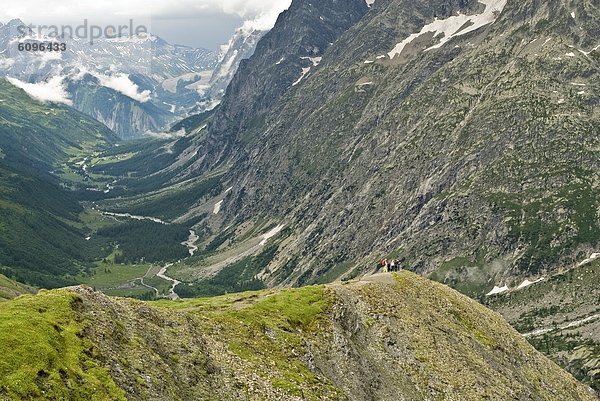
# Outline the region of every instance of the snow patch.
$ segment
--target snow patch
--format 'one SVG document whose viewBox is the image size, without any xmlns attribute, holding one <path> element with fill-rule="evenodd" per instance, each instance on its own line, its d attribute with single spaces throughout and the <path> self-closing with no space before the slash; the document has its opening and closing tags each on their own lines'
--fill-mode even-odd
<svg viewBox="0 0 600 401">
<path fill-rule="evenodd" d="M 587 56 L 592 53 L 599 49 L 600 49 L 600 45 L 598 45 L 592 49 L 588 52 L 582 50 L 578 50 L 581 52 L 585 55 Z"/>
<path fill-rule="evenodd" d="M 529 281 L 531 280 L 525 279 L 517 288 L 517 290 L 519 290 L 530 286 L 536 284 L 545 280 L 545 277 L 542 277 L 534 281 Z"/>
<path fill-rule="evenodd" d="M 495 295 L 504 293 L 505 292 L 509 291 L 509 289 L 507 285 L 501 287 L 496 286 L 488 293 L 485 295 L 488 296 Z"/>
<path fill-rule="evenodd" d="M 308 68 L 302 68 L 302 74 L 298 80 L 293 83 L 292 82 L 292 86 L 295 86 L 299 84 L 310 71 L 311 69 L 311 67 L 306 67 Z"/>
<path fill-rule="evenodd" d="M 263 238 L 261 242 L 260 243 L 261 247 L 265 245 L 269 239 L 275 236 L 279 233 L 281 232 L 285 225 L 281 224 L 279 225 L 263 235 L 262 238 Z"/>
<path fill-rule="evenodd" d="M 301 57 L 301 59 L 306 59 L 310 60 L 315 67 L 319 65 L 322 59 L 322 57 Z"/>
<path fill-rule="evenodd" d="M 220 211 L 224 200 L 222 200 L 218 202 L 214 205 L 213 214 L 215 215 L 219 214 Z"/>
<path fill-rule="evenodd" d="M 523 337 L 533 337 L 541 335 L 557 330 L 565 330 L 578 327 L 590 322 L 594 321 L 600 318 L 600 314 L 594 314 L 596 315 L 589 316 L 583 319 L 577 320 L 561 326 L 557 327 L 541 329 L 536 330 L 532 332 L 523 334 Z"/>
<path fill-rule="evenodd" d="M 575 57 L 575 54 L 572 52 L 568 52 L 570 53 L 566 53 L 565 56 L 570 57 Z"/>
<path fill-rule="evenodd" d="M 460 14 L 448 18 L 440 20 L 436 18 L 433 22 L 423 27 L 420 32 L 412 34 L 394 47 L 388 54 L 391 60 L 397 55 L 401 54 L 405 47 L 420 36 L 426 33 L 433 33 L 435 38 L 442 35 L 439 43 L 425 50 L 426 51 L 439 48 L 452 39 L 452 38 L 460 36 L 476 30 L 484 26 L 495 22 L 499 15 L 503 10 L 508 0 L 480 0 L 479 2 L 486 6 L 485 10 L 481 14 L 469 15 Z"/>
</svg>

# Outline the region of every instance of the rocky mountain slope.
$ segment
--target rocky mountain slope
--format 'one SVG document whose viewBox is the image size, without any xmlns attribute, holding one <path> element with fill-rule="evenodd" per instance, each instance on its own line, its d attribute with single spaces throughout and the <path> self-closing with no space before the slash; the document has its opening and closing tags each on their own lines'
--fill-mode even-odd
<svg viewBox="0 0 600 401">
<path fill-rule="evenodd" d="M 229 84 L 235 75 L 242 60 L 250 58 L 253 54 L 256 48 L 258 42 L 269 30 L 256 29 L 250 26 L 242 26 L 235 31 L 229 42 L 221 47 L 217 64 L 208 82 L 198 89 L 201 95 L 206 98 L 207 108 L 216 103 L 220 102 Z"/>
<path fill-rule="evenodd" d="M 487 298 L 484 304 L 500 313 L 539 350 L 567 369 L 579 379 L 593 387 L 596 391 L 600 391 L 600 307 L 597 284 L 600 279 L 600 262 L 596 260 L 589 260 L 570 269 L 551 276 L 525 281 L 519 286 L 502 293 Z"/>
<path fill-rule="evenodd" d="M 210 191 L 201 190 L 192 202 L 185 194 L 187 208 L 173 217 L 170 198 L 153 191 L 149 209 L 140 196 L 130 204 L 119 198 L 108 204 L 154 213 L 192 226 L 201 235 L 199 255 L 169 269 L 187 295 L 219 293 L 233 289 L 320 283 L 369 272 L 382 257 L 401 258 L 403 265 L 483 301 L 525 283 L 564 272 L 598 252 L 600 234 L 599 207 L 600 135 L 598 84 L 600 16 L 593 1 L 432 1 L 381 0 L 367 8 L 362 2 L 312 1 L 297 0 L 259 44 L 253 57 L 243 64 L 229 87 L 221 107 L 189 129 L 190 135 L 164 147 L 151 160 L 154 183 L 160 179 L 168 193 L 178 193 L 177 183 L 210 178 L 217 181 Z M 584 336 L 569 339 L 570 345 L 545 346 L 534 339 L 533 343 L 580 377 L 595 380 L 595 353 L 579 358 L 575 348 L 596 349 L 600 333 L 589 329 Z M 522 315 L 541 308 L 536 301 L 528 299 L 521 313 L 502 303 L 491 303 L 518 327 Z M 591 286 L 584 302 L 569 312 L 569 318 L 580 320 L 592 315 L 598 289 Z M 567 324 L 559 306 L 528 326 L 532 331 L 546 329 L 553 320 Z M 572 288 L 561 281 L 544 289 L 559 294 L 571 294 Z"/>
<path fill-rule="evenodd" d="M 514 397 L 531 400 L 596 400 L 590 391 L 536 351 L 497 315 L 454 291 L 405 272 L 395 277 L 383 275 L 367 281 L 281 291 L 235 294 L 219 298 L 152 303 L 110 298 L 82 287 L 40 293 L 0 304 L 0 344 L 3 356 L 0 366 L 0 399 L 50 399 L 65 398 L 129 400 L 245 399 L 282 400 L 316 399 L 347 400 L 509 399 Z"/>
<path fill-rule="evenodd" d="M 597 89 L 599 17 L 590 1 L 573 3 L 563 0 L 547 2 L 486 1 L 450 2 L 377 1 L 366 15 L 358 1 L 356 17 L 350 17 L 329 47 L 299 43 L 298 27 L 282 16 L 274 29 L 259 43 L 255 55 L 241 67 L 209 126 L 207 138 L 191 174 L 227 166 L 231 191 L 223 202 L 221 216 L 211 216 L 227 226 L 260 217 L 276 219 L 292 229 L 293 235 L 280 252 L 310 261 L 283 280 L 287 284 L 311 283 L 341 261 L 361 271 L 380 256 L 393 255 L 404 258 L 407 265 L 426 275 L 437 270 L 440 281 L 472 283 L 466 292 L 477 297 L 506 280 L 522 280 L 525 275 L 541 273 L 585 258 L 596 248 L 600 235 L 598 216 L 598 94 Z M 324 15 L 335 15 L 335 10 L 321 11 L 302 25 L 323 33 L 329 24 L 317 25 Z M 280 258 L 269 266 L 267 277 L 283 267 L 291 258 Z M 317 7 L 313 3 L 298 1 L 289 9 Z M 334 7 L 338 2 L 325 2 L 319 7 Z"/>
<path fill-rule="evenodd" d="M 206 156 L 210 160 L 227 154 L 227 146 L 232 138 L 249 135 L 248 129 L 261 127 L 264 112 L 274 106 L 282 95 L 300 82 L 299 77 L 307 76 L 311 69 L 318 66 L 326 49 L 354 24 L 364 16 L 368 9 L 366 3 L 360 0 L 353 0 L 348 2 L 332 1 L 313 3 L 302 1 L 293 2 L 289 9 L 280 15 L 273 29 L 260 40 L 254 54 L 250 59 L 242 61 L 227 91 L 210 127 L 210 131 L 219 135 L 209 135 L 209 147 L 212 140 L 217 140 L 221 143 L 207 149 Z"/>
</svg>

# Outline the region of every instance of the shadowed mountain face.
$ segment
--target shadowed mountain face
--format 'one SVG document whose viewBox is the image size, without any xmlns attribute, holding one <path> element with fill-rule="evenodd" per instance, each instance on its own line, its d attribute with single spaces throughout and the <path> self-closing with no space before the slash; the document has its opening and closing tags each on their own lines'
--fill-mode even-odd
<svg viewBox="0 0 600 401">
<path fill-rule="evenodd" d="M 213 145 L 210 141 L 218 141 L 207 155 L 212 164 L 223 160 L 218 157 L 228 150 L 231 140 L 237 141 L 249 128 L 261 126 L 265 113 L 276 105 L 281 96 L 300 82 L 299 78 L 306 75 L 318 66 L 325 52 L 345 31 L 359 20 L 369 10 L 363 0 L 339 1 L 329 0 L 321 2 L 297 1 L 280 15 L 274 28 L 259 41 L 253 57 L 242 61 L 230 85 L 216 114 L 209 139 L 209 146 Z"/>
<path fill-rule="evenodd" d="M 590 391 L 536 351 L 497 315 L 452 290 L 405 272 L 397 276 L 379 275 L 368 281 L 322 287 L 228 295 L 224 297 L 149 304 L 123 299 L 111 299 L 88 288 L 72 288 L 23 297 L 0 305 L 0 347 L 11 344 L 9 348 L 2 348 L 4 364 L 0 365 L 0 394 L 7 399 L 51 399 L 76 396 L 120 400 L 254 399 L 269 400 L 327 399 L 334 400 L 384 400 L 413 401 L 434 399 L 507 400 L 519 393 L 518 399 L 591 401 L 596 399 Z"/>
</svg>

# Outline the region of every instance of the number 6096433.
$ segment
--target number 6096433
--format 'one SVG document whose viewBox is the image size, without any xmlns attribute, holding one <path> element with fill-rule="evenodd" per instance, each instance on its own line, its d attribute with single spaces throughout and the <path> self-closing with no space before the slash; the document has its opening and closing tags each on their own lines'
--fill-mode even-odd
<svg viewBox="0 0 600 401">
<path fill-rule="evenodd" d="M 24 43 L 18 43 L 18 51 L 37 52 L 45 52 L 45 51 L 49 52 L 53 51 L 57 52 L 61 51 L 66 51 L 67 47 L 66 43 L 54 42 L 28 42 Z"/>
</svg>

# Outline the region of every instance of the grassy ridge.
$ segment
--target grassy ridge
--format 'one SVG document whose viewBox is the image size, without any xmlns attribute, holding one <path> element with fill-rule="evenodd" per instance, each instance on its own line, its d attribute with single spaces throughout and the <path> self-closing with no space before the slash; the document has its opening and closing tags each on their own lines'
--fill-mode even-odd
<svg viewBox="0 0 600 401">
<path fill-rule="evenodd" d="M 47 291 L 0 304 L 0 399 L 110 399 L 147 400 L 279 399 L 332 400 L 365 399 L 369 393 L 373 399 L 393 399 L 399 393 L 412 400 L 438 399 L 505 400 L 518 393 L 531 400 L 571 400 L 590 401 L 594 399 L 583 386 L 536 351 L 498 315 L 455 291 L 404 271 L 395 278 L 381 275 L 368 281 L 280 290 L 271 290 L 233 294 L 214 298 L 144 303 L 125 299 L 111 299 L 88 288 Z"/>
<path fill-rule="evenodd" d="M 0 398 L 27 400 L 126 400 L 123 391 L 117 387 L 106 370 L 100 367 L 92 358 L 93 350 L 92 344 L 82 336 L 84 325 L 77 321 L 75 309 L 82 300 L 76 294 L 66 291 L 43 292 L 36 296 L 26 296 L 0 305 L 0 352 L 3 356 L 0 360 Z"/>
</svg>

